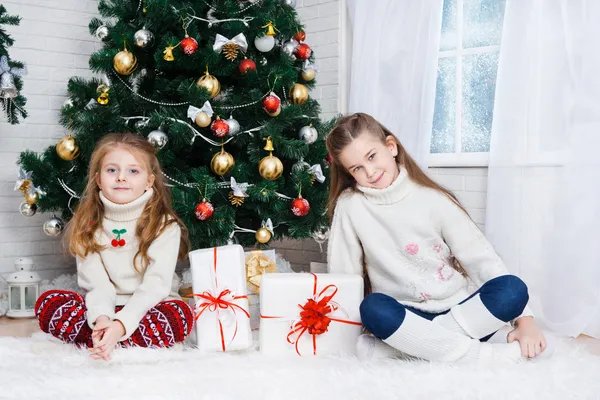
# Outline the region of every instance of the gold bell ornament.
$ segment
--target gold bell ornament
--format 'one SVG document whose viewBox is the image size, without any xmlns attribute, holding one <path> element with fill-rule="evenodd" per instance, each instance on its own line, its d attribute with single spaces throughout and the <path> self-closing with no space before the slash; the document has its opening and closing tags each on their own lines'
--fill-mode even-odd
<svg viewBox="0 0 600 400">
<path fill-rule="evenodd" d="M 99 104 L 104 105 L 108 104 L 109 100 L 109 94 L 110 87 L 105 84 L 102 84 L 98 86 L 97 91 L 98 96 L 97 101 Z"/>
<path fill-rule="evenodd" d="M 220 91 L 220 84 L 217 78 L 209 74 L 208 65 L 206 67 L 205 75 L 198 79 L 196 85 L 198 88 L 202 87 L 206 89 L 210 94 L 211 99 L 215 97 Z"/>
<path fill-rule="evenodd" d="M 271 180 L 276 180 L 282 175 L 283 171 L 283 165 L 280 159 L 275 156 L 273 156 L 272 151 L 274 150 L 272 141 L 270 136 L 269 138 L 263 139 L 267 141 L 264 150 L 269 151 L 269 155 L 263 158 L 259 163 L 259 173 L 264 179 Z"/>
</svg>

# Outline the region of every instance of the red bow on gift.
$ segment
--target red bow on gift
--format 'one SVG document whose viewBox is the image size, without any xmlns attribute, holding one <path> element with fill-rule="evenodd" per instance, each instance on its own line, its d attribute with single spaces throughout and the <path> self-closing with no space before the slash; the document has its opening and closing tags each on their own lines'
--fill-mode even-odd
<svg viewBox="0 0 600 400">
<path fill-rule="evenodd" d="M 219 312 L 219 310 L 227 311 L 230 310 L 234 313 L 235 327 L 234 332 L 229 343 L 233 342 L 237 334 L 238 325 L 236 309 L 240 310 L 250 319 L 250 315 L 247 310 L 232 301 L 239 299 L 246 298 L 248 296 L 234 296 L 230 289 L 224 289 L 215 297 L 211 292 L 206 291 L 200 294 L 191 294 L 191 296 L 203 299 L 204 301 L 196 304 L 196 315 L 195 320 L 198 320 L 201 315 L 207 310 L 210 312 Z M 217 317 L 221 339 L 222 350 L 226 351 L 224 332 L 222 323 L 217 314 Z M 217 268 L 217 249 L 215 246 L 214 254 L 215 286 L 219 287 L 216 272 Z"/>
<path fill-rule="evenodd" d="M 300 319 L 292 323 L 287 338 L 288 343 L 295 345 L 295 349 L 298 355 L 301 355 L 298 348 L 299 341 L 303 334 L 307 332 L 312 335 L 313 349 L 313 354 L 316 354 L 317 349 L 316 342 L 316 337 L 327 332 L 329 325 L 332 321 L 361 326 L 363 323 L 328 316 L 328 314 L 341 308 L 336 302 L 332 301 L 338 290 L 336 286 L 332 284 L 328 285 L 317 294 L 317 276 L 312 273 L 314 279 L 313 290 L 313 297 L 308 299 L 304 305 L 297 305 L 301 308 Z M 281 318 L 283 317 L 265 316 L 261 315 L 261 318 Z"/>
</svg>

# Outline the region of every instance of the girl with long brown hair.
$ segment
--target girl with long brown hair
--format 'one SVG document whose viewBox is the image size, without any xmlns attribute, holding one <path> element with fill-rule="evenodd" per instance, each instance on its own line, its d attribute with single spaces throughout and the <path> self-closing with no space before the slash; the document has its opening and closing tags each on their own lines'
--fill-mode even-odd
<svg viewBox="0 0 600 400">
<path fill-rule="evenodd" d="M 41 329 L 66 342 L 90 348 L 91 358 L 108 360 L 115 346 L 168 347 L 187 338 L 193 326 L 193 313 L 188 304 L 182 301 L 177 292 L 175 269 L 177 260 L 186 257 L 189 249 L 187 229 L 172 209 L 170 194 L 163 180 L 163 175 L 153 147 L 143 136 L 127 133 L 106 135 L 98 143 L 91 157 L 87 184 L 79 204 L 67 228 L 67 246 L 71 254 L 76 257 L 79 286 L 86 291 L 85 298 L 74 292 L 54 290 L 42 294 L 35 305 L 35 310 Z"/>
<path fill-rule="evenodd" d="M 372 335 L 362 335 L 357 344 L 358 355 L 363 358 L 406 355 L 434 361 L 455 362 L 484 362 L 533 358 L 546 348 L 546 339 L 537 327 L 527 306 L 529 292 L 524 282 L 508 272 L 503 262 L 453 194 L 435 182 L 423 172 L 391 132 L 369 115 L 357 113 L 341 118 L 327 137 L 326 145 L 332 159 L 329 208 L 331 227 L 328 249 L 328 267 L 330 272 L 361 274 L 369 280 L 373 293 L 367 295 L 361 304 L 360 311 L 363 324 Z M 487 343 L 490 337 L 509 322 L 515 327 L 503 343 Z"/>
</svg>

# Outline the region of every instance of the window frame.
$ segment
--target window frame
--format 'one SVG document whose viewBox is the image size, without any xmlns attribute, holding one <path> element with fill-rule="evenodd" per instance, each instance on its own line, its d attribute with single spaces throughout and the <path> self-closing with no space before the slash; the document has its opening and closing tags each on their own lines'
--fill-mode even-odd
<svg viewBox="0 0 600 400">
<path fill-rule="evenodd" d="M 463 56 L 487 53 L 499 53 L 501 45 L 483 46 L 463 49 L 464 14 L 463 13 L 464 0 L 456 0 L 457 4 L 456 27 L 456 48 L 452 50 L 439 51 L 438 56 L 438 66 L 440 58 L 455 58 L 456 62 L 456 74 L 455 85 L 456 117 L 455 144 L 453 153 L 429 153 L 428 161 L 429 167 L 487 167 L 489 164 L 489 152 L 462 152 L 462 108 Z"/>
</svg>

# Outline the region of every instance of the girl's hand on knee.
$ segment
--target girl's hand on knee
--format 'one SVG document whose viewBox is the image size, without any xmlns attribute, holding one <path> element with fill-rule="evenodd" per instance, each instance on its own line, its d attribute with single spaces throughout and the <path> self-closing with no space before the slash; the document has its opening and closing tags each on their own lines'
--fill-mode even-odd
<svg viewBox="0 0 600 400">
<path fill-rule="evenodd" d="M 116 346 L 120 339 L 125 333 L 125 329 L 123 325 L 119 320 L 109 322 L 107 327 L 104 330 L 101 339 L 96 343 L 94 343 L 94 347 L 89 351 L 93 354 L 89 355 L 95 359 L 99 359 L 110 360 L 110 354 Z"/>
<path fill-rule="evenodd" d="M 533 317 L 520 317 L 515 323 L 516 328 L 508 334 L 507 341 L 511 343 L 516 340 L 520 344 L 522 355 L 527 358 L 533 358 L 543 352 L 546 347 L 546 339 L 542 332 L 533 320 Z"/>
</svg>

